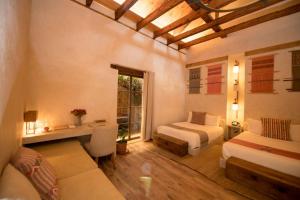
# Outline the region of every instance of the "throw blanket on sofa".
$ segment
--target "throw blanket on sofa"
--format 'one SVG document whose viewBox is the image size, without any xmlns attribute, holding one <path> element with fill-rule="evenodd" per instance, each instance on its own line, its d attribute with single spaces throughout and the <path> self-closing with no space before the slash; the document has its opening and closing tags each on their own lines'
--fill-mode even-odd
<svg viewBox="0 0 300 200">
<path fill-rule="evenodd" d="M 194 129 L 183 127 L 173 124 L 167 124 L 169 125 L 165 125 L 171 128 L 187 131 L 195 133 L 199 135 L 201 147 L 204 146 L 206 146 L 207 145 L 209 140 L 208 135 L 205 131 L 201 131 L 201 130 Z"/>
<path fill-rule="evenodd" d="M 280 149 L 267 146 L 250 142 L 244 140 L 238 139 L 232 138 L 234 139 L 229 140 L 229 142 L 241 145 L 247 147 L 252 148 L 258 150 L 265 151 L 269 153 L 270 153 L 287 157 L 295 159 L 300 160 L 300 153 L 294 152 L 289 151 Z"/>
</svg>

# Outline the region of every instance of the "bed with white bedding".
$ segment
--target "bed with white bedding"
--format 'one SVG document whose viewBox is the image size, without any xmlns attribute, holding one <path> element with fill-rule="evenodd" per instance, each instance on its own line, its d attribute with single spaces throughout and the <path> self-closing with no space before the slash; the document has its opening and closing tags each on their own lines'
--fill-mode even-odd
<svg viewBox="0 0 300 200">
<path fill-rule="evenodd" d="M 201 148 L 206 147 L 209 145 L 218 141 L 223 141 L 223 135 L 224 131 L 222 127 L 218 126 L 218 124 L 214 125 L 201 125 L 188 122 L 177 122 L 179 123 L 175 123 L 168 125 L 159 126 L 157 129 L 157 133 L 162 134 L 169 136 L 189 142 L 188 143 L 188 148 L 189 154 L 194 155 L 198 154 Z"/>
<path fill-rule="evenodd" d="M 264 137 L 254 132 L 246 131 L 233 138 L 236 142 L 227 141 L 223 145 L 223 158 L 227 159 L 231 157 L 234 157 L 254 163 L 280 172 L 298 177 L 300 177 L 300 141 L 287 141 Z"/>
</svg>

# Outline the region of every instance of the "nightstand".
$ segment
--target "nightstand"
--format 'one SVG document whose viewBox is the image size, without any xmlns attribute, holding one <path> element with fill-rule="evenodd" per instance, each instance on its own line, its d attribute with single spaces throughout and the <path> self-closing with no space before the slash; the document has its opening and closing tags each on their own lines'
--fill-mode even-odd
<svg viewBox="0 0 300 200">
<path fill-rule="evenodd" d="M 236 136 L 242 132 L 242 127 L 240 126 L 236 126 L 228 125 L 228 130 L 227 134 L 228 132 L 228 136 L 227 138 L 228 140 Z"/>
</svg>

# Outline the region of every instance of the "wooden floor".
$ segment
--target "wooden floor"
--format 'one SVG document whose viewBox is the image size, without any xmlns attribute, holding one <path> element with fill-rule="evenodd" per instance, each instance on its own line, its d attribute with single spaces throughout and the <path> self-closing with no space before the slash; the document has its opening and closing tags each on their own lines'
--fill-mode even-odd
<svg viewBox="0 0 300 200">
<path fill-rule="evenodd" d="M 141 199 L 174 200 L 193 200 L 226 199 L 247 199 L 244 197 L 231 191 L 226 190 L 220 186 L 199 173 L 187 167 L 169 159 L 154 152 L 141 142 L 129 144 L 129 149 L 130 153 L 126 155 L 117 157 L 116 164 L 117 169 L 113 170 L 111 163 L 107 160 L 102 163 L 102 169 L 119 191 L 129 200 Z M 147 194 L 147 185 L 149 189 Z M 151 186 L 149 183 L 151 180 Z"/>
</svg>

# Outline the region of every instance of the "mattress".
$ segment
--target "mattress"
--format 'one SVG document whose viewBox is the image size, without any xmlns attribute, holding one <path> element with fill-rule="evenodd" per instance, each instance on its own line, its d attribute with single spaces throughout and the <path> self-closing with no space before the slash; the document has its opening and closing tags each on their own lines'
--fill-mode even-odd
<svg viewBox="0 0 300 200">
<path fill-rule="evenodd" d="M 183 140 L 188 142 L 189 148 L 190 149 L 197 149 L 201 148 L 199 134 L 185 130 L 173 128 L 168 126 L 160 126 L 156 129 L 158 133 L 166 135 Z M 180 126 L 180 127 L 192 129 L 206 132 L 208 136 L 208 144 L 212 143 L 213 141 L 223 135 L 223 128 L 216 126 L 200 125 L 192 123 L 186 122 L 179 122 L 177 123 L 173 123 L 173 125 Z"/>
<path fill-rule="evenodd" d="M 300 177 L 300 160 L 280 155 L 275 154 L 249 147 L 244 146 L 239 144 L 228 142 L 223 143 L 223 155 L 224 159 L 228 159 L 230 157 L 236 157 L 256 164 L 288 174 L 298 177 Z M 253 143 L 270 147 L 290 152 L 300 153 L 300 142 L 291 141 L 287 141 L 270 138 L 264 137 L 257 134 L 246 131 L 235 137 L 235 138 Z"/>
</svg>

